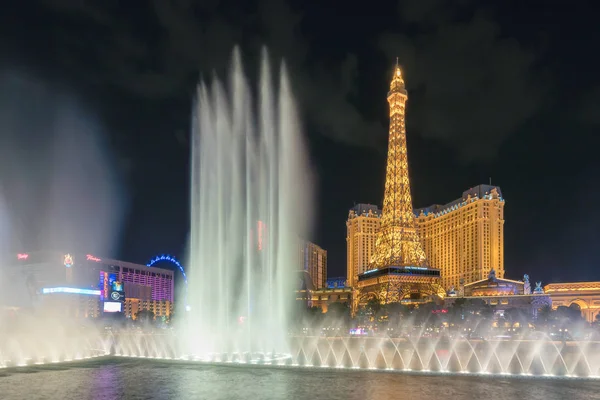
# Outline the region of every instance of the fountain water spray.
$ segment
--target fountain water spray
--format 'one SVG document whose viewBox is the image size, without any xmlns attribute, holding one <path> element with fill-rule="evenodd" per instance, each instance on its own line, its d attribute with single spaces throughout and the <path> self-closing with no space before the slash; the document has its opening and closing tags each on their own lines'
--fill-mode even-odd
<svg viewBox="0 0 600 400">
<path fill-rule="evenodd" d="M 242 68 L 240 52 L 235 49 L 228 88 L 216 77 L 209 87 L 204 83 L 199 85 L 193 117 L 191 164 L 191 219 L 189 285 L 189 301 L 190 311 L 186 313 L 187 327 L 186 345 L 190 353 L 201 358 L 214 354 L 227 358 L 242 355 L 253 358 L 257 352 L 271 356 L 287 351 L 287 322 L 294 299 L 294 283 L 298 262 L 298 235 L 304 234 L 309 227 L 311 207 L 310 171 L 306 159 L 299 121 L 285 65 L 280 66 L 278 88 L 274 86 L 266 49 L 262 55 L 260 81 L 255 102 Z"/>
<path fill-rule="evenodd" d="M 125 195 L 115 168 L 115 159 L 109 155 L 102 126 L 75 95 L 63 88 L 43 81 L 18 70 L 0 68 L 0 130 L 3 136 L 0 157 L 0 367 L 67 361 L 107 354 L 105 333 L 86 321 L 66 315 L 63 303 L 42 300 L 41 283 L 47 280 L 59 279 L 52 261 L 33 262 L 24 268 L 17 253 L 74 249 L 84 249 L 102 254 L 112 254 L 119 239 Z"/>
</svg>

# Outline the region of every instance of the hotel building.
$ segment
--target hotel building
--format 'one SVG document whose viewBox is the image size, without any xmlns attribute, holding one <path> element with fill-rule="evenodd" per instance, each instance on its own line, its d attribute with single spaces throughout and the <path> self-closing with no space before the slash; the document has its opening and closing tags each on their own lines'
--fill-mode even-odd
<svg viewBox="0 0 600 400">
<path fill-rule="evenodd" d="M 485 279 L 493 268 L 498 278 L 504 278 L 504 200 L 499 186 L 480 185 L 463 192 L 461 197 L 445 205 L 435 205 L 415 210 L 418 231 L 430 266 L 441 270 L 442 286 L 447 290 L 459 287 L 462 279 L 465 284 Z"/>
<path fill-rule="evenodd" d="M 321 289 L 327 287 L 327 251 L 323 249 L 319 246 L 311 242 L 305 241 L 300 241 L 300 248 L 301 270 L 306 271 L 310 277 L 314 289 Z"/>
<path fill-rule="evenodd" d="M 347 231 L 346 239 L 347 245 L 347 287 L 356 287 L 358 280 L 358 276 L 367 271 L 371 259 L 375 250 L 375 244 L 376 238 L 381 226 L 381 211 L 376 205 L 368 204 L 356 204 L 349 212 L 348 219 L 346 223 Z"/>
<path fill-rule="evenodd" d="M 466 284 L 484 279 L 488 276 L 490 271 L 494 269 L 498 278 L 504 278 L 504 201 L 500 187 L 487 185 L 480 185 L 463 192 L 463 196 L 445 205 L 434 205 L 414 210 L 416 225 L 430 267 L 439 269 L 441 274 L 441 285 L 447 290 L 453 288 L 458 289 L 461 283 Z M 381 225 L 381 213 L 376 205 L 360 204 L 350 210 L 347 222 L 347 278 L 349 286 L 356 287 L 358 276 L 366 271 L 375 249 L 375 240 Z"/>
<path fill-rule="evenodd" d="M 19 253 L 10 271 L 13 286 L 28 294 L 27 299 L 15 304 L 16 300 L 25 298 L 14 296 L 8 300 L 15 307 L 41 307 L 73 317 L 97 317 L 105 313 L 121 313 L 133 319 L 139 310 L 152 310 L 157 317 L 170 315 L 173 309 L 174 291 L 174 271 L 115 260 L 100 258 L 90 254 L 78 254 L 51 252 Z M 113 292 L 118 292 L 113 298 Z"/>
</svg>

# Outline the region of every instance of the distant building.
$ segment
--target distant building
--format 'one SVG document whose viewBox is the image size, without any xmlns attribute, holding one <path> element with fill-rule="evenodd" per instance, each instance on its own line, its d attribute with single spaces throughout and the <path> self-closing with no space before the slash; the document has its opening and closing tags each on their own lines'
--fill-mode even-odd
<svg viewBox="0 0 600 400">
<path fill-rule="evenodd" d="M 440 284 L 440 271 L 429 266 L 416 226 L 412 203 L 409 174 L 406 127 L 405 121 L 408 96 L 400 67 L 396 64 L 387 97 L 390 115 L 388 152 L 384 195 L 379 232 L 375 232 L 374 249 L 368 263 L 367 270 L 359 274 L 357 284 L 358 294 L 354 297 L 353 312 L 370 301 L 375 300 L 382 304 L 405 302 L 418 303 L 443 299 L 446 294 Z"/>
<path fill-rule="evenodd" d="M 346 224 L 347 230 L 346 240 L 347 246 L 347 271 L 346 278 L 348 287 L 356 287 L 358 280 L 358 276 L 364 273 L 368 269 L 371 258 L 375 250 L 375 246 L 376 238 L 381 226 L 381 211 L 376 205 L 368 204 L 356 204 L 349 212 Z"/>
<path fill-rule="evenodd" d="M 302 264 L 301 269 L 308 273 L 312 281 L 313 287 L 317 289 L 325 288 L 327 279 L 327 251 L 312 242 L 305 241 L 301 241 L 300 247 L 301 259 Z"/>
<path fill-rule="evenodd" d="M 458 287 L 462 278 L 464 283 L 474 282 L 485 278 L 491 270 L 495 270 L 498 278 L 503 278 L 505 273 L 504 264 L 504 200 L 499 186 L 479 185 L 464 192 L 462 197 L 445 205 L 434 205 L 414 210 L 417 232 L 423 245 L 429 267 L 441 270 L 441 283 L 445 290 Z M 357 276 L 365 272 L 374 253 L 376 236 L 381 227 L 381 211 L 377 206 L 368 204 L 359 204 L 350 210 L 347 222 L 347 278 L 349 285 L 355 287 L 357 283 Z"/>
<path fill-rule="evenodd" d="M 61 317 L 66 316 L 74 318 L 97 318 L 103 314 L 102 303 L 99 298 L 99 290 L 81 289 L 74 291 L 66 291 L 72 288 L 51 288 L 55 290 L 47 291 L 40 296 L 40 301 L 37 307 L 43 309 L 45 315 L 50 316 Z"/>
<path fill-rule="evenodd" d="M 317 307 L 321 308 L 323 313 L 327 313 L 329 306 L 333 303 L 343 303 L 350 307 L 353 305 L 353 292 L 352 288 L 342 286 L 332 288 L 326 287 L 318 289 L 314 287 L 311 277 L 306 271 L 299 271 L 299 284 L 296 290 L 296 301 L 302 302 L 304 304 L 308 307 Z"/>
<path fill-rule="evenodd" d="M 331 278 L 327 279 L 326 287 L 329 288 L 339 288 L 346 287 L 347 285 L 347 281 L 345 277 L 335 277 Z"/>
<path fill-rule="evenodd" d="M 473 300 L 478 299 L 493 307 L 495 312 L 502 316 L 507 309 L 522 309 L 532 316 L 536 316 L 543 307 L 552 305 L 552 300 L 540 287 L 536 288 L 532 293 L 529 289 L 529 281 L 527 276 L 521 281 L 497 278 L 493 269 L 485 279 L 469 283 L 460 288 L 464 295 L 452 295 L 453 290 L 445 300 L 445 305 L 450 306 L 460 298 Z"/>
<path fill-rule="evenodd" d="M 21 307 L 42 307 L 53 312 L 75 317 L 97 317 L 107 313 L 121 313 L 133 319 L 139 310 L 152 310 L 156 316 L 169 316 L 173 310 L 174 290 L 173 271 L 115 260 L 100 258 L 90 254 L 85 254 L 50 252 L 34 252 L 15 255 L 15 261 L 9 270 L 14 282 L 18 282 L 22 287 L 21 291 L 28 294 L 29 302 L 21 304 L 13 304 L 18 297 L 4 298 L 2 302 L 6 304 Z"/>
<path fill-rule="evenodd" d="M 445 205 L 436 205 L 414 210 L 419 234 L 430 266 L 441 271 L 442 286 L 447 290 L 458 287 L 462 278 L 467 283 L 485 279 L 491 270 L 495 270 L 498 278 L 504 278 L 504 207 L 505 203 L 499 186 L 480 185 L 463 192 L 462 197 Z"/>
<path fill-rule="evenodd" d="M 549 295 L 552 300 L 552 305 L 555 310 L 560 306 L 564 306 L 578 309 L 582 312 L 582 316 L 589 322 L 594 322 L 597 316 L 600 315 L 600 282 L 565 282 L 563 283 L 553 283 L 549 284 L 544 287 L 544 292 Z"/>
</svg>

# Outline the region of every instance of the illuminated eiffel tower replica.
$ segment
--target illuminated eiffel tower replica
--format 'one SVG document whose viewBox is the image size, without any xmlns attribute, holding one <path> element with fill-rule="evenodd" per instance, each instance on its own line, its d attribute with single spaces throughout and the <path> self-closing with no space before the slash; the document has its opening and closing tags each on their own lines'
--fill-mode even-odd
<svg viewBox="0 0 600 400">
<path fill-rule="evenodd" d="M 383 209 L 381 220 L 381 227 L 376 240 L 375 250 L 368 270 L 358 277 L 358 293 L 355 297 L 355 306 L 366 304 L 369 300 L 376 299 L 382 304 L 398 302 L 409 303 L 419 303 L 445 297 L 445 292 L 440 285 L 440 270 L 428 267 L 424 250 L 416 230 L 410 187 L 408 167 L 405 116 L 405 108 L 408 97 L 401 71 L 397 62 L 387 99 L 390 105 L 390 122 L 388 152 Z"/>
</svg>

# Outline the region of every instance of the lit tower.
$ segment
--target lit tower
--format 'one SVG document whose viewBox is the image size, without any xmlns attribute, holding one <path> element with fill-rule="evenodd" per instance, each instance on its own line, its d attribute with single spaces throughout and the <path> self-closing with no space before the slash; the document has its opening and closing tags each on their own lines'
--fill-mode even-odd
<svg viewBox="0 0 600 400">
<path fill-rule="evenodd" d="M 388 151 L 383 209 L 381 220 L 381 229 L 378 234 L 375 247 L 375 252 L 371 261 L 372 268 L 381 268 L 387 266 L 425 266 L 426 257 L 416 230 L 413 210 L 408 168 L 407 146 L 405 120 L 405 108 L 408 97 L 401 71 L 397 62 L 387 99 L 390 106 L 390 119 Z"/>
<path fill-rule="evenodd" d="M 431 300 L 435 297 L 444 297 L 445 293 L 439 284 L 440 280 L 440 271 L 427 266 L 425 253 L 416 230 L 415 217 L 413 212 L 408 167 L 405 116 L 405 108 L 408 97 L 400 67 L 396 64 L 387 99 L 390 106 L 390 122 L 388 151 L 383 209 L 381 219 L 381 228 L 377 235 L 374 252 L 370 262 L 369 269 L 358 277 L 358 294 L 355 298 L 354 307 L 367 302 L 373 298 L 383 303 L 406 301 L 422 302 Z"/>
</svg>

